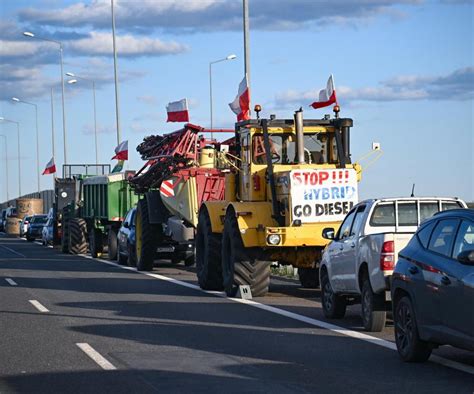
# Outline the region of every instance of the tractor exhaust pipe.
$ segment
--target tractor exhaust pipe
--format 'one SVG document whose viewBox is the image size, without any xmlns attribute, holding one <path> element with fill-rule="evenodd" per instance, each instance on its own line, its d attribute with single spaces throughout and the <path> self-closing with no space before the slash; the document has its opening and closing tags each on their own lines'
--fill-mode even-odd
<svg viewBox="0 0 474 394">
<path fill-rule="evenodd" d="M 294 118 L 297 143 L 297 154 L 298 164 L 305 164 L 304 140 L 303 121 L 303 111 L 301 107 L 299 110 L 295 111 Z"/>
</svg>

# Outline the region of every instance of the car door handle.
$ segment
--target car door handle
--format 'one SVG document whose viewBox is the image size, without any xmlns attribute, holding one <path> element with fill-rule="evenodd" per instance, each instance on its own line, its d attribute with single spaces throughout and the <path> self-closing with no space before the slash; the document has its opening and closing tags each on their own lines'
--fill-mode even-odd
<svg viewBox="0 0 474 394">
<path fill-rule="evenodd" d="M 415 266 L 411 266 L 413 267 L 410 267 L 408 271 L 412 274 L 414 275 L 415 274 L 419 273 L 419 269 Z"/>
<path fill-rule="evenodd" d="M 446 276 L 443 276 L 441 279 L 441 283 L 444 285 L 449 285 L 451 284 L 451 280 Z"/>
</svg>

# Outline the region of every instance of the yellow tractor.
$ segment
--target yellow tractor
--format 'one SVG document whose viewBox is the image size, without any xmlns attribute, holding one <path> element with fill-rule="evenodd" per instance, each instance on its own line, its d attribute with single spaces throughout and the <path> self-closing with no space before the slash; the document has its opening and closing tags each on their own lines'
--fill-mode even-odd
<svg viewBox="0 0 474 394">
<path fill-rule="evenodd" d="M 323 228 L 338 228 L 345 215 L 358 200 L 358 185 L 361 175 L 360 165 L 351 163 L 350 148 L 350 129 L 353 124 L 352 119 L 339 117 L 339 106 L 334 107 L 335 117 L 326 116 L 322 119 L 303 120 L 303 110 L 296 111 L 293 119 L 277 119 L 273 115 L 268 119 L 259 119 L 260 106 L 255 106 L 257 118 L 236 123 L 235 127 L 236 157 L 236 169 L 226 174 L 225 198 L 221 201 L 205 201 L 200 208 L 196 238 L 196 260 L 198 280 L 201 288 L 209 290 L 225 290 L 228 296 L 235 296 L 240 285 L 250 285 L 253 297 L 267 294 L 270 280 L 270 266 L 273 262 L 297 267 L 300 280 L 303 287 L 314 288 L 319 287 L 319 264 L 321 253 L 328 241 L 322 237 Z"/>
</svg>

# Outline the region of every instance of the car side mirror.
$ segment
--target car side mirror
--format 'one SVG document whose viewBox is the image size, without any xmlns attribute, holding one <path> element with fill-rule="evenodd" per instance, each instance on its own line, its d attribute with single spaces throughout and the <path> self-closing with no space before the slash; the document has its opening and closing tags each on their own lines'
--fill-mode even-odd
<svg viewBox="0 0 474 394">
<path fill-rule="evenodd" d="M 474 250 L 466 250 L 457 255 L 457 260 L 461 263 L 467 265 L 474 265 Z"/>
<path fill-rule="evenodd" d="M 124 222 L 123 225 L 124 228 L 129 228 L 129 223 L 128 222 Z"/>
<path fill-rule="evenodd" d="M 329 240 L 334 240 L 335 238 L 335 230 L 332 228 L 324 228 L 322 232 L 322 237 Z"/>
</svg>

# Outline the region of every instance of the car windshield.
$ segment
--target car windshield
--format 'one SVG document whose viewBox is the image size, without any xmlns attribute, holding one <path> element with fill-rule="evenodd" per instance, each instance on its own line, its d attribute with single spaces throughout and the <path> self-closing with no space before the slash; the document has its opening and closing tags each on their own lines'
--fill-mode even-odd
<svg viewBox="0 0 474 394">
<path fill-rule="evenodd" d="M 34 216 L 31 221 L 31 223 L 38 224 L 45 224 L 47 221 L 47 216 L 45 215 L 43 216 Z"/>
<path fill-rule="evenodd" d="M 337 162 L 337 153 L 334 145 L 333 136 L 327 133 L 304 133 L 305 162 L 308 164 L 318 164 L 333 163 Z M 278 164 L 295 164 L 298 160 L 296 146 L 296 136 L 291 133 L 280 133 L 269 135 L 273 163 Z M 263 134 L 256 134 L 253 138 L 253 160 L 255 164 L 266 164 Z"/>
</svg>

